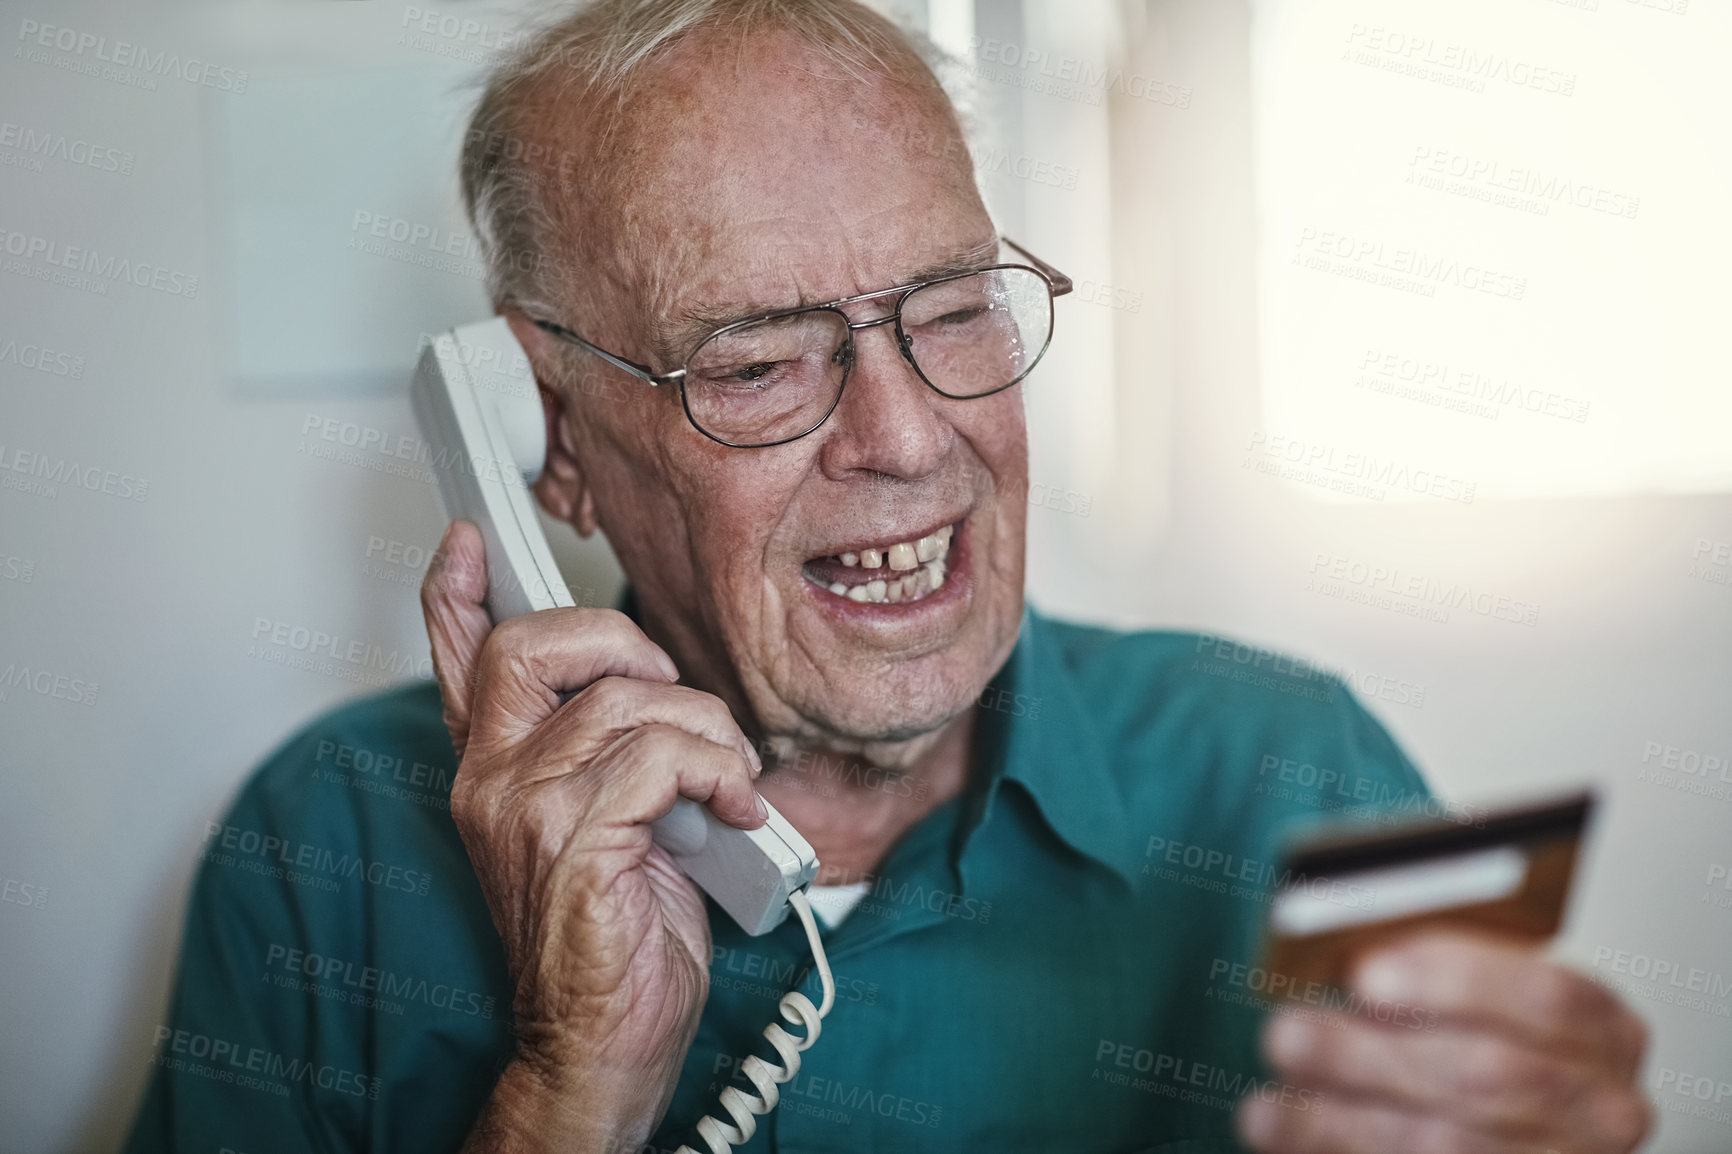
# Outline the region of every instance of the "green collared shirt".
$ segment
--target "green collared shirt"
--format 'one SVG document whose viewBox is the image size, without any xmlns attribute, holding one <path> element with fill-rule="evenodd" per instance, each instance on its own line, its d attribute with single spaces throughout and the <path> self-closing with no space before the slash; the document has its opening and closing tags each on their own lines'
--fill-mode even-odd
<svg viewBox="0 0 1732 1154">
<path fill-rule="evenodd" d="M 1255 1056 L 1255 1030 L 1269 987 L 1257 957 L 1279 841 L 1292 825 L 1334 810 L 1436 811 L 1419 773 L 1338 680 L 1259 650 L 1189 633 L 1120 633 L 1056 622 L 1029 612 L 1013 657 L 982 696 L 970 787 L 913 828 L 872 876 L 866 898 L 824 939 L 837 984 L 834 1009 L 746 1151 L 1228 1151 L 1234 1102 L 1251 1092 L 1300 1110 L 1322 1108 L 1314 1094 L 1272 1081 Z M 500 943 L 447 807 L 455 762 L 434 687 L 423 683 L 331 712 L 274 752 L 204 841 L 170 1013 L 156 1032 L 150 1080 L 129 1151 L 274 1151 L 457 1151 L 511 1052 L 511 986 Z M 750 939 L 712 905 L 711 992 L 673 1100 L 651 1147 L 706 1149 L 691 1128 L 732 1082 L 744 1054 L 775 1055 L 761 1037 L 786 989 L 819 992 L 798 922 Z M 838 766 L 817 759 L 780 770 L 819 795 L 836 789 Z M 913 784 L 887 778 L 866 784 L 901 792 Z"/>
</svg>

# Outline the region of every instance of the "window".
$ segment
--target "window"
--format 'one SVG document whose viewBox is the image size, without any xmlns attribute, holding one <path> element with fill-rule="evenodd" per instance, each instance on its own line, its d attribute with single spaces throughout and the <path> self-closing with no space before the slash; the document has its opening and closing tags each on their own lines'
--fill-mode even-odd
<svg viewBox="0 0 1732 1154">
<path fill-rule="evenodd" d="M 1263 434 L 1287 464 L 1325 463 L 1331 475 L 1411 478 L 1383 488 L 1389 501 L 1421 497 L 1420 480 L 1475 486 L 1477 500 L 1718 491 L 1732 486 L 1732 381 L 1724 337 L 1732 323 L 1732 161 L 1721 147 L 1732 81 L 1700 25 L 1725 21 L 1724 11 L 1681 1 L 1568 0 L 1391 5 L 1321 0 L 1260 0 L 1255 9 L 1252 77 L 1259 220 Z M 1301 485 L 1321 500 L 1366 500 L 1349 486 Z"/>
</svg>

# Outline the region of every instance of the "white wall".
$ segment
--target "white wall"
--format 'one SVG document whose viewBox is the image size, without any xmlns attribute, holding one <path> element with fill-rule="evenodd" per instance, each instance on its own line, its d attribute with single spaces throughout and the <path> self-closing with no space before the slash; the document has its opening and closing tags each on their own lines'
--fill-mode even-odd
<svg viewBox="0 0 1732 1154">
<path fill-rule="evenodd" d="M 260 4 L 150 8 L 89 1 L 10 5 L 3 27 L 15 47 L 25 19 L 201 58 L 250 76 L 245 94 L 160 77 L 154 92 L 70 70 L 92 51 L 10 55 L 0 75 L 0 123 L 131 153 L 126 174 L 69 163 L 0 164 L 0 229 L 201 277 L 196 297 L 108 281 L 106 294 L 45 282 L 42 256 L 0 268 L 0 450 L 103 471 L 149 482 L 141 500 L 60 484 L 55 495 L 0 488 L 0 669 L 24 667 L 99 686 L 87 705 L 12 687 L 0 706 L 0 880 L 42 907 L 0 901 L 0 1150 L 112 1150 L 129 1119 L 161 1013 L 200 833 L 258 758 L 295 726 L 366 685 L 261 659 L 253 648 L 260 618 L 365 641 L 416 663 L 424 654 L 413 585 L 368 575 L 372 538 L 430 548 L 440 528 L 430 485 L 378 471 L 391 459 L 369 449 L 353 464 L 309 456 L 308 421 L 413 436 L 407 404 L 383 387 L 397 346 L 406 373 L 417 331 L 468 319 L 481 297 L 472 278 L 347 248 L 357 210 L 454 229 L 448 177 L 425 152 L 451 107 L 428 100 L 418 131 L 380 143 L 405 172 L 342 162 L 347 142 L 332 110 L 308 108 L 279 184 L 303 198 L 248 196 L 232 133 L 295 107 L 296 84 L 327 92 L 396 72 L 417 88 L 462 77 L 486 49 L 438 33 L 401 43 L 405 4 Z M 1723 492 L 1337 505 L 1242 467 L 1250 435 L 1265 429 L 1267 268 L 1261 286 L 1250 19 L 1243 5 L 1204 0 L 1116 7 L 1101 0 L 1065 22 L 1031 3 L 978 5 L 976 63 L 1014 155 L 1047 162 L 1045 177 L 989 179 L 1008 230 L 1094 288 L 1060 303 L 1061 346 L 1029 398 L 1037 435 L 1032 479 L 1087 516 L 1039 506 L 1031 512 L 1031 587 L 1038 602 L 1074 617 L 1224 632 L 1424 689 L 1423 705 L 1372 704 L 1446 794 L 1468 799 L 1594 778 L 1609 804 L 1562 950 L 1587 966 L 1601 945 L 1674 960 L 1732 980 L 1732 909 L 1709 902 L 1708 867 L 1732 864 L 1732 803 L 1637 780 L 1649 741 L 1728 758 L 1732 590 L 1711 549 L 1732 539 L 1732 501 Z M 1485 588 L 1540 605 L 1532 628 L 1458 612 L 1442 625 L 1305 591 L 1319 551 Z M 1603 40 L 1667 36 L 1728 47 L 1721 16 L 1699 3 L 1680 16 L 1626 0 L 1602 0 L 1597 11 L 1523 0 L 1524 17 L 1570 29 L 1573 67 L 1610 84 Z M 1006 74 L 984 42 L 1010 34 L 1059 58 L 1124 48 L 1130 72 L 1173 84 L 1150 99 L 1071 100 L 1027 86 L 1039 63 Z M 1732 1080 L 1732 1019 L 1638 998 L 1658 1033 L 1649 1082 L 1665 1067 Z M 1726 391 L 1725 367 L 1653 356 L 1673 398 L 1646 408 L 1639 387 L 1615 399 L 1700 456 L 1698 400 Z M 273 260 L 334 269 L 336 305 L 380 325 L 321 337 L 315 303 L 259 282 Z M 237 348 L 237 332 L 256 338 L 262 300 L 289 311 L 284 375 L 273 380 Z M 618 579 L 606 549 L 554 534 L 569 576 L 607 600 Z M 1724 1150 L 1732 1128 L 1665 1112 L 1655 1150 Z M 1725 242 L 1724 196 L 1691 196 L 1682 229 L 1710 253 Z M 269 211 L 301 214 L 281 252 L 236 251 Z M 1447 37 L 1455 6 L 1414 0 L 1400 12 Z M 65 352 L 76 379 L 20 365 L 24 345 Z M 1434 311 L 1435 347 L 1449 353 L 1462 313 Z M 1657 211 L 1674 189 L 1638 171 L 1631 179 Z M 1502 453 L 1542 453 L 1519 426 Z M 489 24 L 488 9 L 454 1 L 444 9 Z M 1066 404 L 1065 380 L 1084 380 L 1079 406 Z M 1622 282 L 1607 292 L 1680 291 Z M 1726 291 L 1709 277 L 1690 296 Z"/>
</svg>

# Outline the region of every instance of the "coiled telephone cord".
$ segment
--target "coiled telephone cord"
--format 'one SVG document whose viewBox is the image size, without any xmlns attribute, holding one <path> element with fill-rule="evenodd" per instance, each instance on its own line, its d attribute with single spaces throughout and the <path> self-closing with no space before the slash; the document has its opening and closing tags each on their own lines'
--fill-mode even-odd
<svg viewBox="0 0 1732 1154">
<path fill-rule="evenodd" d="M 757 1130 L 756 1116 L 768 1114 L 779 1104 L 779 1085 L 794 1078 L 799 1071 L 802 1053 L 820 1037 L 821 1019 L 829 1013 L 834 1000 L 834 980 L 805 891 L 796 891 L 788 899 L 805 929 L 822 985 L 822 1004 L 816 1007 L 808 997 L 796 990 L 785 994 L 778 1005 L 782 1018 L 791 1024 L 805 1027 L 805 1036 L 797 1039 L 775 1021 L 764 1029 L 764 1036 L 783 1061 L 779 1067 L 755 1055 L 747 1056 L 740 1065 L 741 1072 L 758 1092 L 755 1096 L 731 1085 L 721 1091 L 720 1104 L 733 1119 L 733 1126 L 722 1122 L 712 1115 L 705 1115 L 697 1124 L 698 1133 L 712 1154 L 730 1154 L 733 1145 L 747 1143 Z M 700 1154 L 688 1145 L 683 1145 L 675 1154 Z"/>
</svg>

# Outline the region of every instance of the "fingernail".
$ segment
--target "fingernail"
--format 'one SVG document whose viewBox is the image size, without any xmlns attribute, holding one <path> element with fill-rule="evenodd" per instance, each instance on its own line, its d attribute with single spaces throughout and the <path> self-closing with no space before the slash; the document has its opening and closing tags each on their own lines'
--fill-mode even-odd
<svg viewBox="0 0 1732 1154">
<path fill-rule="evenodd" d="M 742 738 L 742 748 L 745 756 L 753 768 L 754 777 L 761 775 L 763 767 L 760 756 L 750 738 Z"/>
<path fill-rule="evenodd" d="M 664 652 L 658 652 L 659 663 L 666 677 L 673 682 L 677 682 L 680 677 L 679 671 L 669 656 Z"/>
<path fill-rule="evenodd" d="M 760 819 L 767 819 L 768 813 L 767 804 L 761 796 L 754 793 L 754 800 L 757 813 Z"/>
</svg>

